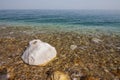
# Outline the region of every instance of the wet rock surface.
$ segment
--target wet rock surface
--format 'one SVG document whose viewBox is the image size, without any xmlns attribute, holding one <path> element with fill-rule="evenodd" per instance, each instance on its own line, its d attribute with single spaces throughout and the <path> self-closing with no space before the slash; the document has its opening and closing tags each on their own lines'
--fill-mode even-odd
<svg viewBox="0 0 120 80">
<path fill-rule="evenodd" d="M 111 35 L 101 34 L 96 36 L 85 34 L 80 34 L 73 32 L 62 32 L 52 33 L 54 32 L 48 33 L 39 33 L 41 32 L 34 33 L 34 30 L 31 29 L 33 28 L 19 28 L 5 27 L 7 28 L 0 29 L 0 70 L 4 69 L 3 68 L 7 69 L 7 73 L 9 73 L 11 78 L 15 80 L 33 80 L 31 79 L 38 80 L 47 80 L 48 76 L 48 73 L 46 72 L 52 72 L 57 70 L 62 71 L 70 75 L 71 80 L 119 80 L 120 78 L 120 52 L 119 48 L 120 42 L 120 36 L 118 35 Z M 31 66 L 24 63 L 21 58 L 22 53 L 23 53 L 27 46 L 29 41 L 33 40 L 34 39 L 39 39 L 45 42 L 49 43 L 55 47 L 58 53 L 56 58 L 51 62 L 45 66 Z M 103 41 L 99 44 L 95 44 L 91 43 L 91 39 L 97 37 L 99 36 L 99 39 Z M 77 46 L 77 48 L 73 50 L 70 49 L 70 46 L 74 44 L 78 45 Z M 26 34 L 21 32 L 22 31 L 31 32 L 33 31 L 33 33 Z M 52 73 L 49 74 L 52 75 Z"/>
</svg>

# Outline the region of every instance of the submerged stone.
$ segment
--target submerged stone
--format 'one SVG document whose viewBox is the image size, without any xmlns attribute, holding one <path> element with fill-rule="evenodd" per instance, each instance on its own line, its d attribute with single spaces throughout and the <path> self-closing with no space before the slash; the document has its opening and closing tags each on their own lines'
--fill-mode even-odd
<svg viewBox="0 0 120 80">
<path fill-rule="evenodd" d="M 92 42 L 97 43 L 99 43 L 103 41 L 97 38 L 92 38 Z"/>
<path fill-rule="evenodd" d="M 45 65 L 50 61 L 55 58 L 57 53 L 55 48 L 49 44 L 45 42 L 41 42 L 43 41 L 36 39 L 38 40 L 33 40 L 29 42 L 29 45 L 25 51 L 22 56 L 23 61 L 28 64 L 31 65 L 39 65 L 44 66 Z"/>
<path fill-rule="evenodd" d="M 119 50 L 120 50 L 120 47 L 115 47 Z"/>
<path fill-rule="evenodd" d="M 71 80 L 68 74 L 65 73 L 61 71 L 55 71 L 46 79 L 49 80 Z"/>
<path fill-rule="evenodd" d="M 77 47 L 77 45 L 71 45 L 70 48 L 71 50 L 75 50 Z"/>
</svg>

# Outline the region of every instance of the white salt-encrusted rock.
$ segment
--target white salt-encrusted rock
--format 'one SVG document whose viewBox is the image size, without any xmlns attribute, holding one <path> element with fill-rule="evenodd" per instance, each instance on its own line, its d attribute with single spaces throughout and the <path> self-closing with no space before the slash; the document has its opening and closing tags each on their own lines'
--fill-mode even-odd
<svg viewBox="0 0 120 80">
<path fill-rule="evenodd" d="M 44 66 L 46 64 L 54 58 L 55 58 L 57 53 L 55 48 L 49 44 L 41 41 L 37 39 L 38 40 L 33 40 L 29 42 L 29 45 L 25 51 L 22 56 L 23 61 L 28 64 L 31 65 L 40 65 Z"/>
</svg>

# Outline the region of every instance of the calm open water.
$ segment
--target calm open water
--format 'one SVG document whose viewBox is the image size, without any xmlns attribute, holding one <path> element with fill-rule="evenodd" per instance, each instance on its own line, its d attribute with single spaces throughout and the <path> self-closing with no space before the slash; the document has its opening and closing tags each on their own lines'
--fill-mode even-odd
<svg viewBox="0 0 120 80">
<path fill-rule="evenodd" d="M 84 28 L 85 29 L 99 29 L 111 31 L 116 31 L 120 33 L 120 11 L 110 10 L 112 11 L 106 10 L 108 11 L 102 10 L 0 10 L 0 25 L 18 25 L 23 25 L 36 26 L 41 27 L 45 26 L 49 27 L 53 26 L 57 28 L 58 27 L 67 29 L 76 30 Z"/>
</svg>

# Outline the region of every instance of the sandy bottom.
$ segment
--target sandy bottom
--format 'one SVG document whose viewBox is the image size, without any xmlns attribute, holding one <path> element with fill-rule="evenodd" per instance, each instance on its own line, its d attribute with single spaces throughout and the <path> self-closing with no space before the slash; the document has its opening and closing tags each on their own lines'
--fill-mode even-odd
<svg viewBox="0 0 120 80">
<path fill-rule="evenodd" d="M 72 80 L 75 76 L 81 80 L 119 80 L 120 78 L 120 35 L 116 35 L 112 34 L 112 35 L 99 34 L 95 35 L 87 34 L 80 34 L 73 32 L 59 32 L 53 33 L 55 32 L 49 32 L 47 33 L 42 30 L 38 30 L 37 32 L 31 28 L 24 28 L 16 27 L 18 28 L 10 27 L 0 27 L 0 76 L 2 75 L 6 75 L 12 80 L 46 80 L 47 78 L 52 72 L 57 70 L 62 71 L 68 74 L 71 78 Z M 47 42 L 56 48 L 57 52 L 58 53 L 56 58 L 45 66 L 31 66 L 26 64 L 22 61 L 21 56 L 27 46 L 29 41 L 33 40 L 34 39 L 39 39 L 45 42 Z M 92 40 L 93 38 L 97 38 L 101 40 L 103 40 L 102 41 L 98 43 L 94 43 Z M 70 49 L 71 44 L 72 45 L 76 45 L 78 47 L 74 50 Z"/>
</svg>

